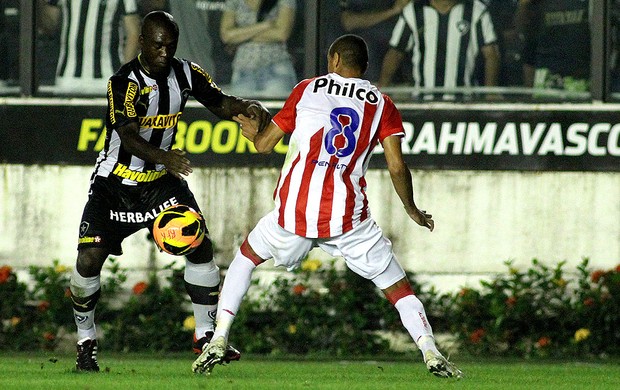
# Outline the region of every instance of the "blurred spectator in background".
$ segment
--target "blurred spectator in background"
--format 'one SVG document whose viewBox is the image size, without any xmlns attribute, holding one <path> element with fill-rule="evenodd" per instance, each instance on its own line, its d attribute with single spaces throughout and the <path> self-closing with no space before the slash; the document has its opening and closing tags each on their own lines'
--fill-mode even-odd
<svg viewBox="0 0 620 390">
<path fill-rule="evenodd" d="M 478 0 L 417 0 L 409 3 L 403 10 L 395 26 L 390 42 L 390 46 L 383 61 L 379 84 L 385 86 L 390 84 L 396 70 L 405 57 L 405 53 L 409 54 L 412 65 L 413 86 L 417 88 L 444 88 L 467 87 L 475 85 L 474 73 L 476 68 L 476 59 L 481 53 L 484 63 L 484 86 L 497 86 L 500 58 L 496 35 L 490 15 L 484 3 Z M 453 93 L 436 95 L 425 94 L 424 99 L 442 98 L 447 100 L 456 98 Z"/>
<path fill-rule="evenodd" d="M 286 43 L 290 36 L 295 18 L 296 0 L 227 0 L 220 27 L 220 35 L 224 43 L 235 47 L 235 54 L 232 67 L 231 93 L 260 98 L 286 98 L 297 81 L 297 77 Z"/>
<path fill-rule="evenodd" d="M 217 81 L 220 86 L 230 83 L 231 75 L 231 66 L 234 56 L 233 46 L 227 46 L 222 42 L 219 31 L 226 0 L 140 0 L 139 7 L 139 12 L 142 17 L 152 10 L 163 10 L 172 14 L 179 24 L 185 27 L 181 29 L 176 55 L 177 57 L 189 59 L 201 65 Z"/>
<path fill-rule="evenodd" d="M 523 64 L 524 86 L 540 89 L 561 89 L 576 92 L 588 92 L 589 88 L 591 47 L 590 36 L 589 11 L 590 4 L 588 0 L 519 0 L 519 7 L 517 13 L 517 25 L 524 35 Z"/>
<path fill-rule="evenodd" d="M 171 0 L 170 2 L 167 0 L 138 0 L 138 14 L 141 19 L 145 17 L 148 13 L 153 11 L 162 10 L 166 12 L 170 12 L 170 3 L 185 3 L 185 0 Z"/>
<path fill-rule="evenodd" d="M 60 52 L 57 66 L 54 92 L 60 94 L 83 95 L 100 95 L 105 92 L 108 78 L 123 64 L 134 58 L 138 52 L 138 42 L 140 22 L 136 0 L 92 0 L 88 1 L 68 0 L 48 0 L 42 4 L 40 27 L 50 33 L 60 34 Z"/>
<path fill-rule="evenodd" d="M 620 92 L 620 0 L 612 0 L 610 16 L 611 26 L 611 50 L 609 63 L 611 76 L 610 90 L 613 92 Z M 614 98 L 618 100 L 618 97 Z"/>
<path fill-rule="evenodd" d="M 19 16 L 19 0 L 5 0 L 0 2 L 0 54 L 0 87 L 17 86 L 19 78 Z"/>
<path fill-rule="evenodd" d="M 213 29 L 218 29 L 220 25 L 214 26 L 209 25 L 208 14 L 201 6 L 204 1 L 190 0 L 172 0 L 170 3 L 170 12 L 174 17 L 178 24 L 183 27 L 180 32 L 176 55 L 181 58 L 189 59 L 199 64 L 211 75 L 216 79 L 215 73 L 216 67 L 214 66 L 212 53 L 213 43 L 209 31 Z"/>
<path fill-rule="evenodd" d="M 503 86 L 523 86 L 523 78 L 521 54 L 523 45 L 522 42 L 522 36 L 516 28 L 516 13 L 519 0 L 486 0 L 487 6 L 490 13 L 492 21 L 496 31 L 501 61 L 498 81 L 498 85 Z"/>
<path fill-rule="evenodd" d="M 365 77 L 372 82 L 378 82 L 381 68 L 381 61 L 384 57 L 389 46 L 389 41 L 395 24 L 402 10 L 411 0 L 340 0 L 341 15 L 341 23 L 345 32 L 357 34 L 367 42 L 370 61 Z M 410 78 L 405 73 L 407 68 L 402 66 L 398 68 L 405 72 L 395 72 L 393 83 L 400 83 Z"/>
</svg>

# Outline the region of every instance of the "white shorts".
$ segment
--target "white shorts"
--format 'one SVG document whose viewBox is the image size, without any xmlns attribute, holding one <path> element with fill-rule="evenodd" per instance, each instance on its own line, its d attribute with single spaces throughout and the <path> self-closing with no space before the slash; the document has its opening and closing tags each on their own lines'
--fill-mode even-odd
<svg viewBox="0 0 620 390">
<path fill-rule="evenodd" d="M 253 230 L 248 234 L 248 242 L 258 256 L 264 259 L 273 258 L 275 266 L 283 266 L 290 270 L 297 268 L 310 250 L 317 246 L 333 256 L 342 256 L 348 268 L 366 279 L 373 280 L 379 288 L 385 289 L 404 277 L 405 273 L 394 257 L 390 240 L 385 237 L 380 228 L 373 219 L 369 218 L 353 229 L 339 236 L 328 238 L 308 238 L 299 236 L 284 229 L 277 222 L 277 211 L 272 211 L 261 219 Z M 385 271 L 390 273 L 381 275 Z"/>
</svg>

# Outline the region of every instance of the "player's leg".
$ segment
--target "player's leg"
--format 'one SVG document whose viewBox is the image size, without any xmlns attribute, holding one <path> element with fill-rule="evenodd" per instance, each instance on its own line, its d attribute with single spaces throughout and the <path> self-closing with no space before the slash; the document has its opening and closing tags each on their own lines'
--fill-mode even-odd
<svg viewBox="0 0 620 390">
<path fill-rule="evenodd" d="M 200 354 L 203 346 L 211 340 L 214 328 L 214 321 L 217 308 L 220 285 L 220 271 L 213 259 L 213 245 L 209 236 L 208 227 L 205 225 L 205 236 L 200 246 L 186 256 L 184 275 L 184 285 L 191 302 L 195 321 L 195 329 L 193 337 L 193 349 L 195 353 Z M 143 194 L 143 199 L 147 199 L 145 210 L 160 209 L 167 204 L 185 204 L 200 213 L 200 209 L 186 181 L 169 175 L 164 176 L 146 187 Z M 152 226 L 148 226 L 148 228 L 152 231 Z"/>
<path fill-rule="evenodd" d="M 462 372 L 442 355 L 437 348 L 433 334 L 432 328 L 427 317 L 423 304 L 415 295 L 407 278 L 401 266 L 393 255 L 387 268 L 380 274 L 372 279 L 373 283 L 382 290 L 388 300 L 392 303 L 399 313 L 402 323 L 422 353 L 425 362 L 430 372 L 437 376 L 444 377 L 462 377 Z"/>
<path fill-rule="evenodd" d="M 201 244 L 195 251 L 186 256 L 186 260 L 184 274 L 184 284 L 191 301 L 196 325 L 194 339 L 194 352 L 201 353 L 205 341 L 208 342 L 205 337 L 208 333 L 210 339 L 215 326 L 214 323 L 217 307 L 220 283 L 220 274 L 219 269 L 213 260 L 213 246 L 207 234 Z"/>
<path fill-rule="evenodd" d="M 115 221 L 110 220 L 110 211 L 114 208 L 113 203 L 119 199 L 118 183 L 98 177 L 91 184 L 88 200 L 83 210 L 82 221 L 79 228 L 78 247 L 78 254 L 75 267 L 71 275 L 70 286 L 72 303 L 78 338 L 76 368 L 85 371 L 98 371 L 96 328 L 94 320 L 95 309 L 101 293 L 100 273 L 104 263 L 110 254 L 117 255 L 122 254 L 121 243 L 124 237 L 132 233 L 133 229 L 126 230 Z"/>
<path fill-rule="evenodd" d="M 266 260 L 257 255 L 246 239 L 241 245 L 229 267 L 222 288 L 222 292 L 217 315 L 217 326 L 214 335 L 214 339 L 221 337 L 227 341 L 234 318 L 238 311 L 240 305 L 248 290 L 251 283 L 251 278 L 255 268 Z"/>
<path fill-rule="evenodd" d="M 222 288 L 216 321 L 217 326 L 212 340 L 193 364 L 192 368 L 194 372 L 205 372 L 210 373 L 213 367 L 224 362 L 223 358 L 231 327 L 240 305 L 248 290 L 254 269 L 268 259 L 274 258 L 274 264 L 293 268 L 297 266 L 314 245 L 313 240 L 298 236 L 284 230 L 278 224 L 274 213 L 270 213 L 261 219 L 256 226 L 250 233 L 236 254 L 228 269 Z"/>
<path fill-rule="evenodd" d="M 195 361 L 192 366 L 193 372 L 205 372 L 209 374 L 216 364 L 226 363 L 226 353 L 228 346 L 228 337 L 231 327 L 240 305 L 251 283 L 251 277 L 256 266 L 266 261 L 259 257 L 250 246 L 246 238 L 229 266 L 223 285 L 218 306 L 216 322 L 217 324 L 214 334 L 208 345 L 204 346 L 201 354 Z"/>
<path fill-rule="evenodd" d="M 70 287 L 72 303 L 78 338 L 77 348 L 76 369 L 82 371 L 98 371 L 96 329 L 94 318 L 96 305 L 99 299 L 101 291 L 100 276 L 101 269 L 108 256 L 108 249 L 97 247 L 79 248 L 76 264 L 71 276 Z"/>
<path fill-rule="evenodd" d="M 462 375 L 454 365 L 449 366 L 455 369 L 451 373 L 446 370 L 437 372 L 435 363 L 431 369 L 428 363 L 432 358 L 442 359 L 443 368 L 450 363 L 446 361 L 437 349 L 430 324 L 427 318 L 422 302 L 415 296 L 404 271 L 394 256 L 391 243 L 383 234 L 381 230 L 370 217 L 352 230 L 340 236 L 319 242 L 320 247 L 330 253 L 339 253 L 343 256 L 348 267 L 357 274 L 372 281 L 376 286 L 382 290 L 388 299 L 396 308 L 406 329 L 423 354 L 429 370 L 438 376 L 457 376 Z"/>
</svg>

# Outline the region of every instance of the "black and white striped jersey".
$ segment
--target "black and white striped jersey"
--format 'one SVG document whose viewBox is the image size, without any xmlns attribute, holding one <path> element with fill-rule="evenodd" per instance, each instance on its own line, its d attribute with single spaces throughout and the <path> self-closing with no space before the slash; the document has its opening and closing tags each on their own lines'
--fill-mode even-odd
<svg viewBox="0 0 620 390">
<path fill-rule="evenodd" d="M 74 84 L 73 88 L 77 93 L 82 85 L 86 88 L 92 90 L 88 83 L 93 83 L 100 87 L 97 91 L 103 91 L 107 78 L 117 70 L 124 63 L 122 50 L 124 46 L 123 23 L 124 16 L 138 13 L 137 0 L 48 0 L 48 4 L 60 7 L 63 22 L 60 39 L 60 50 L 56 74 L 58 87 L 70 88 L 69 84 Z"/>
<path fill-rule="evenodd" d="M 390 42 L 390 46 L 402 52 L 411 53 L 413 83 L 417 87 L 459 87 L 472 85 L 476 61 L 482 46 L 496 43 L 496 36 L 490 15 L 484 3 L 478 0 L 463 0 L 454 5 L 448 13 L 441 14 L 431 6 L 428 0 L 410 2 L 403 10 L 393 30 Z"/>
<path fill-rule="evenodd" d="M 163 165 L 146 162 L 125 150 L 119 135 L 116 129 L 131 122 L 140 123 L 139 135 L 155 147 L 168 151 L 174 144 L 178 121 L 190 95 L 207 107 L 220 105 L 224 96 L 221 90 L 200 66 L 188 60 L 173 58 L 170 72 L 166 78 L 152 78 L 141 65 L 139 56 L 122 67 L 108 80 L 107 97 L 108 105 L 106 119 L 106 138 L 104 147 L 98 157 L 92 179 L 97 175 L 107 177 L 115 176 L 127 185 L 138 185 L 156 180 L 167 173 Z"/>
</svg>

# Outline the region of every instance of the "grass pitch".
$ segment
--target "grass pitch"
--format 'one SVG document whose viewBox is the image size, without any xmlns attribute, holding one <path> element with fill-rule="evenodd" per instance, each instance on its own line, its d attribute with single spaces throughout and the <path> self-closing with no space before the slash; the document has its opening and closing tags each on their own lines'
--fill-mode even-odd
<svg viewBox="0 0 620 390">
<path fill-rule="evenodd" d="M 620 365 L 618 361 L 574 362 L 503 360 L 454 359 L 465 374 L 465 378 L 460 380 L 437 378 L 427 372 L 421 359 L 390 361 L 340 361 L 308 360 L 304 358 L 293 358 L 281 360 L 257 356 L 243 356 L 241 361 L 225 366 L 217 366 L 210 376 L 193 374 L 190 369 L 194 356 L 190 354 L 153 355 L 141 354 L 100 354 L 101 373 L 75 373 L 73 355 L 40 352 L 26 353 L 14 353 L 2 352 L 0 356 L 0 389 L 50 390 L 55 389 L 115 389 L 174 389 L 178 390 L 193 389 L 344 389 L 348 390 L 379 389 L 529 389 L 620 389 Z"/>
</svg>

